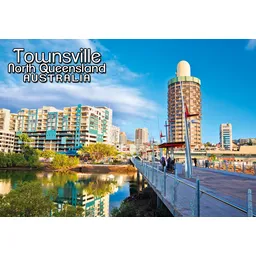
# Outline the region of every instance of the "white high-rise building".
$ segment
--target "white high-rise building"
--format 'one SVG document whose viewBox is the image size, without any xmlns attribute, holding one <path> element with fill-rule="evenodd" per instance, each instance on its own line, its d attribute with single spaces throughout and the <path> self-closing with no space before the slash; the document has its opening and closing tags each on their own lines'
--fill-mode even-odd
<svg viewBox="0 0 256 256">
<path fill-rule="evenodd" d="M 232 125 L 229 123 L 225 124 L 221 124 L 220 127 L 220 145 L 222 149 L 228 150 L 232 150 Z"/>
<path fill-rule="evenodd" d="M 5 153 L 9 152 L 13 152 L 14 148 L 15 132 L 15 125 L 16 115 L 11 113 L 10 110 L 1 108 L 0 111 L 0 152 L 5 152 Z"/>
<path fill-rule="evenodd" d="M 120 128 L 116 126 L 112 125 L 111 130 L 111 143 L 115 145 L 120 143 Z"/>
</svg>

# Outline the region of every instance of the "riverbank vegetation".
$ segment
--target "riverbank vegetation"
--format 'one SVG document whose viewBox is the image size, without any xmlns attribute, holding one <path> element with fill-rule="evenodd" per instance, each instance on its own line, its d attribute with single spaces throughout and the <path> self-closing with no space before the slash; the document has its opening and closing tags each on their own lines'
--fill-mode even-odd
<svg viewBox="0 0 256 256">
<path fill-rule="evenodd" d="M 42 217 L 49 216 L 51 211 L 54 209 L 54 205 L 51 199 L 55 196 L 50 190 L 47 194 L 43 194 L 41 184 L 38 182 L 26 182 L 22 183 L 18 183 L 16 189 L 12 190 L 5 196 L 0 196 L 0 216 L 3 217 L 35 217 L 33 216 Z"/>
<path fill-rule="evenodd" d="M 111 212 L 111 216 L 114 217 L 172 217 L 172 215 L 168 210 L 163 204 L 159 207 L 157 207 L 156 196 L 155 192 L 150 188 L 145 188 L 142 192 L 133 195 L 125 199 L 121 204 L 119 208 L 114 208 Z"/>
<path fill-rule="evenodd" d="M 31 168 L 40 167 L 39 155 L 37 151 L 36 150 L 32 148 L 26 147 L 25 149 L 24 147 L 23 153 L 4 153 L 0 152 L 0 168 L 17 167 L 29 167 Z"/>
<path fill-rule="evenodd" d="M 69 157 L 66 155 L 59 154 L 55 154 L 55 155 L 52 162 L 51 163 L 51 167 L 56 170 L 65 171 L 75 167 L 78 165 L 79 165 L 79 158 L 75 157 Z"/>
<path fill-rule="evenodd" d="M 84 209 L 80 206 L 75 206 L 64 204 L 61 210 L 58 210 L 54 202 L 57 196 L 57 191 L 53 189 L 45 191 L 42 190 L 41 182 L 37 181 L 33 181 L 31 182 L 19 182 L 14 190 L 12 190 L 6 195 L 0 195 L 0 217 L 81 217 L 85 215 Z"/>
<path fill-rule="evenodd" d="M 92 160 L 96 162 L 104 161 L 104 158 L 114 157 L 118 155 L 118 152 L 114 146 L 102 143 L 95 143 L 87 146 L 86 145 L 78 152 L 80 156 L 87 156 L 89 155 Z"/>
</svg>

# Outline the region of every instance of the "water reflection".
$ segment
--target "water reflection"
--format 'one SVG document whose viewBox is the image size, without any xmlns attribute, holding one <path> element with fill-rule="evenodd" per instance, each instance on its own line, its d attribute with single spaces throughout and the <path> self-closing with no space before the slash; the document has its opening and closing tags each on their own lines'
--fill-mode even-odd
<svg viewBox="0 0 256 256">
<path fill-rule="evenodd" d="M 30 171 L 26 172 L 20 171 L 10 171 L 0 173 L 0 194 L 8 194 L 13 189 L 14 189 L 19 181 L 25 181 L 40 180 L 42 184 L 42 188 L 45 193 L 49 190 L 55 189 L 57 196 L 55 202 L 58 210 L 61 211 L 66 204 L 70 205 L 83 207 L 85 211 L 85 216 L 105 216 L 105 217 L 109 216 L 113 207 L 119 207 L 122 201 L 128 196 L 137 192 L 136 183 L 136 174 L 127 175 L 129 174 L 120 175 L 106 174 L 96 174 L 74 173 L 43 172 L 38 172 Z"/>
</svg>

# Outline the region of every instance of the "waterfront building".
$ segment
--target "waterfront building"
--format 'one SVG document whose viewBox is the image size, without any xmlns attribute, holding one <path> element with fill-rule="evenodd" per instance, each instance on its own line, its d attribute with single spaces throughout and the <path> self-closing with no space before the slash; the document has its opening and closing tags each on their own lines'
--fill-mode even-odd
<svg viewBox="0 0 256 256">
<path fill-rule="evenodd" d="M 120 144 L 122 145 L 126 145 L 127 143 L 127 137 L 125 132 L 120 132 Z"/>
<path fill-rule="evenodd" d="M 23 108 L 16 114 L 11 114 L 9 110 L 1 109 L 0 114 L 1 125 L 0 128 L 0 136 L 10 140 L 9 144 L 3 144 L 3 139 L 1 139 L 1 144 L 6 152 L 12 151 L 19 152 L 21 151 L 18 135 L 22 133 L 26 133 L 32 139 L 31 146 L 37 149 L 44 150 L 53 150 L 57 152 L 61 152 L 71 154 L 76 154 L 76 151 L 84 145 L 88 145 L 91 143 L 101 142 L 111 144 L 111 138 L 112 116 L 112 110 L 106 107 L 101 107 L 83 106 L 79 104 L 78 106 L 66 107 L 60 110 L 50 106 L 44 106 L 38 109 L 31 109 Z M 14 141 L 14 133 L 16 137 Z"/>
<path fill-rule="evenodd" d="M 16 115 L 11 113 L 10 110 L 2 108 L 0 110 L 0 152 L 6 152 L 4 153 L 13 152 L 14 148 L 15 132 L 15 121 Z"/>
<path fill-rule="evenodd" d="M 246 138 L 242 138 L 238 140 L 239 144 L 242 145 L 248 144 L 250 141 L 250 139 L 249 138 L 245 139 Z"/>
<path fill-rule="evenodd" d="M 182 90 L 184 102 L 185 103 L 190 114 L 200 114 L 192 118 L 197 122 L 190 122 L 189 137 L 191 148 L 201 145 L 201 90 L 201 80 L 191 75 L 191 71 L 190 64 L 186 61 L 180 61 L 177 66 L 176 77 L 172 78 L 168 83 L 168 118 L 170 126 L 168 134 L 169 136 L 168 140 L 178 142 L 185 141 L 185 131 L 184 116 L 182 110 L 181 87 L 181 81 L 182 83 Z"/>
<path fill-rule="evenodd" d="M 112 125 L 111 130 L 111 143 L 114 145 L 116 145 L 120 143 L 120 128 L 116 126 Z"/>
<path fill-rule="evenodd" d="M 135 144 L 138 148 L 139 147 L 145 143 L 148 143 L 148 136 L 149 138 L 148 129 L 146 128 L 137 128 L 135 131 Z"/>
<path fill-rule="evenodd" d="M 231 150 L 232 152 L 232 125 L 229 123 L 225 124 L 221 124 L 220 127 L 220 144 L 222 149 L 227 150 Z"/>
<path fill-rule="evenodd" d="M 237 141 L 239 141 L 239 145 L 256 145 L 256 139 L 254 138 L 245 138 L 247 139 L 243 138 L 242 140 L 242 138 Z"/>
</svg>

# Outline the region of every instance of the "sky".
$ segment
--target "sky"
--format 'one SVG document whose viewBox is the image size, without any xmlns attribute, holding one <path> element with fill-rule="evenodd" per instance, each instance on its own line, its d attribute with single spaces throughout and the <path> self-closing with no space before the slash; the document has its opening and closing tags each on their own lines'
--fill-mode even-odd
<svg viewBox="0 0 256 256">
<path fill-rule="evenodd" d="M 176 68 L 179 61 L 184 60 L 189 61 L 191 68 L 191 75 L 201 79 L 202 115 L 202 143 L 209 141 L 215 143 L 219 142 L 219 127 L 221 123 L 231 123 L 233 130 L 233 139 L 256 137 L 256 107 L 255 103 L 256 87 L 256 40 L 195 40 L 173 40 L 160 40 L 156 39 L 150 40 L 115 40 L 80 40 L 0 40 L 0 108 L 7 108 L 16 113 L 21 108 L 38 108 L 44 106 L 54 106 L 61 109 L 66 106 L 76 106 L 77 104 L 97 106 L 106 106 L 113 109 L 113 124 L 118 126 L 127 133 L 128 139 L 134 139 L 135 128 L 148 128 L 150 137 L 158 141 L 160 131 L 165 131 L 164 123 L 167 118 L 167 95 L 168 81 L 175 76 Z M 15 55 L 11 50 L 16 47 L 23 47 L 26 51 L 37 52 L 60 51 L 71 51 L 78 52 L 81 47 L 99 51 L 102 55 L 102 59 L 107 65 L 107 74 L 92 76 L 92 83 L 71 84 L 51 83 L 41 84 L 37 83 L 23 84 L 21 75 L 7 74 L 7 66 L 9 62 L 15 62 Z"/>
</svg>

